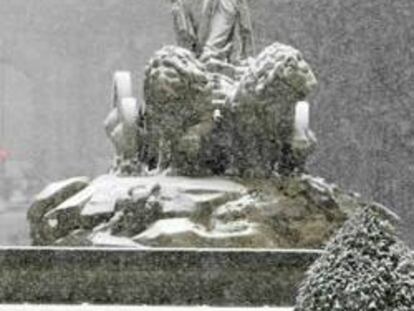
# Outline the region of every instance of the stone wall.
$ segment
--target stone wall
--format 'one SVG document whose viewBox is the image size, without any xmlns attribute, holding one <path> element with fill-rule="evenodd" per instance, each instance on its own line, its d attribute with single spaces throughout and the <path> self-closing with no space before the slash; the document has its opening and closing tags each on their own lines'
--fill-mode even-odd
<svg viewBox="0 0 414 311">
<path fill-rule="evenodd" d="M 237 306 L 293 306 L 297 286 L 302 279 L 304 272 L 311 263 L 320 255 L 320 251 L 291 251 L 277 250 L 273 251 L 247 250 L 240 251 L 224 250 L 184 250 L 80 249 L 25 248 L 25 249 L 1 248 L 0 253 L 0 303 L 70 303 L 123 304 L 184 305 Z"/>
</svg>

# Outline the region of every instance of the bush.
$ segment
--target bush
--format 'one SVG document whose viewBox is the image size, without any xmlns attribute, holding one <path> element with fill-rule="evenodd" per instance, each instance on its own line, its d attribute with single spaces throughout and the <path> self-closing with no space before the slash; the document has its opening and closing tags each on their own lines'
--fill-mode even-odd
<svg viewBox="0 0 414 311">
<path fill-rule="evenodd" d="M 414 310 L 414 259 L 409 249 L 397 236 L 391 220 L 391 215 L 378 205 L 369 205 L 357 211 L 344 225 L 333 240 L 328 243 L 325 254 L 320 257 L 311 267 L 307 273 L 307 277 L 299 289 L 295 311 L 333 311 L 337 310 L 350 311 L 381 310 L 403 311 Z"/>
</svg>

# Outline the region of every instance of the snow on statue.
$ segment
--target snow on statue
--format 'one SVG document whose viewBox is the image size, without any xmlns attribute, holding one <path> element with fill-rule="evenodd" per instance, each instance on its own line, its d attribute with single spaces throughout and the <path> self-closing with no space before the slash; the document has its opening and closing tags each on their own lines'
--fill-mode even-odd
<svg viewBox="0 0 414 311">
<path fill-rule="evenodd" d="M 105 122 L 105 130 L 115 149 L 115 159 L 109 172 L 92 180 L 78 178 L 54 184 L 37 196 L 29 212 L 32 240 L 35 245 L 66 245 L 178 247 L 320 248 L 343 223 L 349 214 L 362 204 L 356 196 L 343 192 L 333 185 L 306 174 L 306 159 L 314 149 L 316 140 L 309 126 L 309 112 L 312 106 L 306 99 L 317 83 L 311 68 L 297 49 L 276 41 L 258 54 L 253 53 L 253 39 L 247 0 L 207 0 L 203 1 L 175 0 L 172 4 L 178 46 L 166 46 L 155 52 L 145 70 L 144 101 L 133 99 L 131 73 L 118 71 L 114 76 L 111 110 Z"/>
</svg>

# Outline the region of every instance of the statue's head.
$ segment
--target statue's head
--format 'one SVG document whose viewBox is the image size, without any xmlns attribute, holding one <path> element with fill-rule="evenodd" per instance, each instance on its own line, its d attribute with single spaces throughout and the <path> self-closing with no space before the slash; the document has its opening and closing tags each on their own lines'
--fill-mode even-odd
<svg viewBox="0 0 414 311">
<path fill-rule="evenodd" d="M 148 108 L 156 119 L 161 120 L 161 122 L 167 118 L 175 119 L 173 123 L 178 125 L 182 122 L 187 123 L 191 126 L 191 123 L 197 123 L 204 113 L 211 105 L 211 85 L 208 79 L 207 73 L 204 65 L 195 58 L 194 54 L 183 48 L 172 46 L 166 46 L 156 53 L 149 63 L 146 69 L 144 86 L 145 98 Z"/>
<path fill-rule="evenodd" d="M 272 93 L 276 93 L 282 90 L 288 90 L 298 100 L 304 99 L 317 83 L 316 79 L 309 65 L 303 58 L 300 52 L 290 46 L 276 42 L 263 50 L 253 62 L 250 69 L 251 73 L 247 76 L 246 87 L 251 87 L 256 95 L 269 97 Z"/>
</svg>

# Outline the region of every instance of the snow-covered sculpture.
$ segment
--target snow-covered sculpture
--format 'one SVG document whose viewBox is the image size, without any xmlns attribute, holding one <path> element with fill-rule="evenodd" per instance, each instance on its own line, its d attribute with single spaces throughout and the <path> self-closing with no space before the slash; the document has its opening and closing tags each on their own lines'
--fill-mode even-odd
<svg viewBox="0 0 414 311">
<path fill-rule="evenodd" d="M 309 65 L 305 62 L 300 52 L 289 46 L 279 43 L 275 43 L 264 49 L 255 59 L 251 59 L 245 73 L 236 84 L 236 90 L 229 100 L 232 112 L 231 121 L 234 125 L 233 142 L 234 167 L 241 172 L 250 171 L 254 175 L 267 175 L 275 169 L 282 174 L 288 174 L 304 166 L 297 164 L 305 162 L 306 156 L 312 148 L 315 142 L 306 122 L 301 124 L 307 128 L 302 130 L 309 134 L 302 137 L 307 142 L 299 145 L 294 142 L 295 120 L 308 116 L 299 117 L 299 114 L 308 114 L 298 102 L 304 99 L 316 84 L 316 80 Z"/>
<path fill-rule="evenodd" d="M 304 100 L 316 84 L 315 77 L 299 51 L 287 45 L 277 42 L 265 48 L 260 54 L 244 59 L 231 60 L 227 57 L 202 56 L 203 50 L 167 45 L 155 53 L 146 66 L 144 85 L 144 102 L 137 101 L 133 96 L 130 72 L 117 72 L 114 76 L 111 112 L 105 121 L 105 129 L 116 150 L 116 158 L 109 173 L 89 181 L 83 177 L 54 184 L 37 196 L 29 212 L 33 243 L 37 245 L 77 245 L 151 247 L 201 247 L 320 248 L 347 218 L 347 214 L 362 205 L 357 197 L 339 190 L 336 186 L 305 174 L 306 159 L 314 147 L 316 140 L 309 127 L 310 104 Z M 215 12 L 211 11 L 211 22 L 215 24 Z M 208 3 L 228 1 L 209 0 Z M 177 1 L 178 6 L 187 1 Z"/>
<path fill-rule="evenodd" d="M 234 174 L 238 175 L 269 176 L 279 166 L 279 173 L 288 174 L 302 166 L 315 141 L 306 121 L 309 111 L 302 102 L 296 107 L 297 102 L 305 98 L 317 82 L 313 73 L 298 51 L 286 45 L 275 43 L 256 57 L 251 59 L 243 66 L 217 66 L 213 72 L 189 51 L 179 47 L 169 46 L 156 53 L 146 69 L 145 90 L 145 98 L 148 109 L 148 131 L 154 138 L 150 140 L 149 147 L 154 152 L 148 153 L 157 157 L 150 160 L 160 164 L 162 169 L 171 168 L 175 174 L 188 175 Z M 220 143 L 223 148 L 217 154 L 217 147 Z M 297 122 L 296 137 L 295 134 L 295 112 Z M 233 74 L 229 73 L 229 67 L 234 69 Z M 220 161 L 220 168 L 214 165 Z"/>
<path fill-rule="evenodd" d="M 213 108 L 211 104 L 212 88 L 205 66 L 188 50 L 172 46 L 167 46 L 157 52 L 149 62 L 145 72 L 144 91 L 146 104 L 148 108 L 147 115 L 148 141 L 146 160 L 150 168 L 154 168 L 158 171 L 170 168 L 176 169 L 185 164 L 184 162 L 189 161 L 188 165 L 192 166 L 195 172 L 197 164 L 195 160 L 201 148 L 199 138 L 190 133 L 203 121 L 212 117 Z"/>
</svg>

